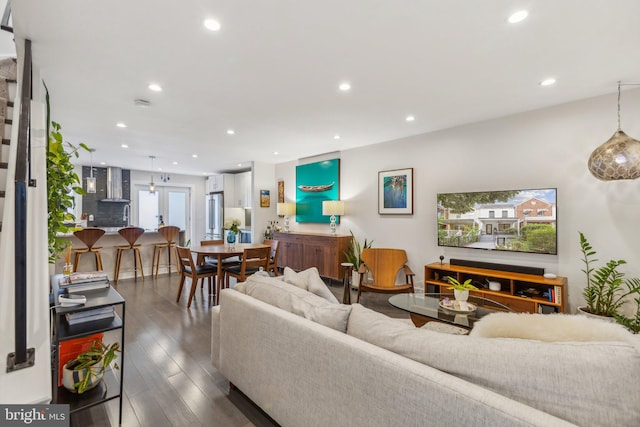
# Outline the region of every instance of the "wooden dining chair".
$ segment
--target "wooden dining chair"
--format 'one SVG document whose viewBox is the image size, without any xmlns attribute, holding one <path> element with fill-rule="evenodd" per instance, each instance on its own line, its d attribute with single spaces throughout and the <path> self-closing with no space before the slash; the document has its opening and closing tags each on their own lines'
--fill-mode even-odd
<svg viewBox="0 0 640 427">
<path fill-rule="evenodd" d="M 406 251 L 402 249 L 374 248 L 367 248 L 362 251 L 361 258 L 363 262 L 360 267 L 360 281 L 357 296 L 357 303 L 362 292 L 395 293 L 405 293 L 414 292 L 414 286 L 413 281 L 415 275 L 412 271 L 406 264 L 408 261 Z M 405 284 L 396 284 L 396 280 L 398 273 L 402 268 L 405 278 Z M 365 282 L 363 279 L 368 269 L 374 278 L 372 283 Z"/>
<path fill-rule="evenodd" d="M 171 253 L 174 252 L 176 260 L 176 266 L 178 273 L 180 270 L 180 264 L 177 255 L 176 246 L 177 248 L 177 239 L 180 229 L 178 226 L 164 226 L 158 228 L 157 232 L 165 241 L 152 244 L 154 248 L 152 262 L 152 274 L 155 266 L 155 277 L 157 278 L 159 270 L 161 255 L 163 249 L 167 249 L 167 262 L 169 274 L 171 274 Z"/>
<path fill-rule="evenodd" d="M 131 226 L 119 229 L 118 232 L 129 244 L 116 246 L 114 281 L 117 285 L 118 281 L 123 253 L 129 250 L 133 250 L 134 279 L 137 279 L 138 269 L 144 282 L 144 274 L 142 261 L 140 251 L 141 244 L 135 244 L 138 239 L 145 232 L 144 228 Z"/>
<path fill-rule="evenodd" d="M 92 227 L 87 227 L 85 228 L 74 232 L 74 235 L 87 247 L 83 248 L 73 248 L 73 254 L 74 258 L 73 265 L 73 272 L 78 271 L 78 267 L 81 255 L 85 253 L 94 253 L 96 269 L 100 271 L 103 269 L 101 255 L 100 254 L 102 247 L 95 246 L 96 242 L 105 234 L 105 230 L 100 228 Z"/>
<path fill-rule="evenodd" d="M 207 264 L 199 265 L 196 264 L 193 259 L 191 250 L 187 247 L 183 247 L 177 246 L 177 252 L 181 267 L 181 277 L 177 294 L 176 303 L 179 302 L 185 281 L 188 277 L 191 281 L 191 284 L 188 301 L 187 308 L 190 308 L 197 285 L 198 280 L 207 278 L 209 283 L 209 294 L 213 293 L 212 279 L 217 275 L 217 267 L 214 267 Z"/>
<path fill-rule="evenodd" d="M 275 276 L 279 276 L 278 267 L 278 261 L 280 244 L 279 240 L 265 239 L 263 243 L 271 246 L 270 258 L 266 268 L 267 272 L 273 271 Z"/>
<path fill-rule="evenodd" d="M 223 269 L 223 273 L 225 280 L 225 287 L 228 288 L 229 286 L 230 277 L 234 277 L 239 282 L 245 281 L 247 277 L 257 272 L 262 268 L 262 270 L 266 270 L 268 264 L 271 251 L 271 247 L 265 246 L 266 247 L 252 248 L 248 248 L 244 249 L 241 263 L 238 265 L 226 267 Z"/>
</svg>

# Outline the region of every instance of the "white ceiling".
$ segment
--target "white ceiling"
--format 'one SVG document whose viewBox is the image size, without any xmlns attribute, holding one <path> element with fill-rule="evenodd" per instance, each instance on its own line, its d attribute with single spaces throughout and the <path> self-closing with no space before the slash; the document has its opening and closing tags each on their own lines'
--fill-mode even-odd
<svg viewBox="0 0 640 427">
<path fill-rule="evenodd" d="M 61 123 L 66 139 L 95 147 L 94 162 L 142 170 L 151 169 L 150 155 L 158 156 L 153 165 L 169 172 L 195 174 L 234 170 L 252 160 L 276 163 L 380 142 L 614 92 L 617 80 L 640 82 L 640 1 L 636 0 L 466 0 L 224 0 L 214 1 L 100 0 L 13 1 L 13 23 L 16 36 L 32 39 L 34 61 L 51 92 L 52 119 Z M 529 9 L 529 18 L 518 24 L 508 24 L 506 18 L 518 9 Z M 223 26 L 218 33 L 204 29 L 203 19 L 215 16 Z M 134 98 L 148 99 L 153 105 L 147 109 L 134 106 Z M 160 94 L 149 91 L 146 85 L 155 81 L 165 88 Z M 555 86 L 541 87 L 537 83 L 550 76 L 557 78 Z M 353 89 L 346 94 L 337 90 L 341 81 L 350 81 Z M 409 113 L 417 118 L 412 123 L 404 121 Z M 121 121 L 129 126 L 124 130 L 114 125 Z M 230 127 L 237 132 L 232 136 L 225 134 Z"/>
</svg>

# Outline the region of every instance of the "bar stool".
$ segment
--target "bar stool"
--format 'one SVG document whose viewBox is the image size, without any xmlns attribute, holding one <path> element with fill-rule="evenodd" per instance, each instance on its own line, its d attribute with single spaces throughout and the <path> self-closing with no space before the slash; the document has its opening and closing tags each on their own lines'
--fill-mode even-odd
<svg viewBox="0 0 640 427">
<path fill-rule="evenodd" d="M 162 250 L 165 248 L 167 249 L 169 274 L 171 274 L 171 252 L 175 252 L 176 268 L 177 272 L 180 272 L 180 261 L 177 252 L 177 243 L 175 240 L 180 230 L 178 226 L 165 226 L 158 228 L 157 232 L 165 239 L 165 242 L 153 244 L 154 248 L 152 263 L 152 274 L 155 266 L 155 277 L 157 277 L 159 269 Z"/>
<path fill-rule="evenodd" d="M 95 257 L 96 270 L 102 270 L 103 268 L 100 252 L 102 248 L 94 246 L 97 241 L 105 234 L 105 230 L 94 227 L 88 227 L 81 230 L 75 231 L 74 234 L 82 243 L 86 245 L 86 248 L 77 248 L 73 249 L 73 254 L 74 258 L 73 265 L 73 272 L 78 271 L 78 267 L 81 255 L 85 253 L 93 253 Z"/>
<path fill-rule="evenodd" d="M 138 262 L 140 266 L 140 270 L 143 281 L 144 281 L 144 275 L 141 257 L 139 249 L 142 245 L 135 243 L 142 234 L 144 234 L 144 229 L 139 227 L 125 227 L 118 230 L 118 233 L 129 243 L 126 245 L 116 246 L 116 261 L 114 275 L 114 281 L 117 285 L 119 275 L 122 257 L 123 253 L 129 250 L 134 250 L 134 278 L 137 280 Z"/>
</svg>

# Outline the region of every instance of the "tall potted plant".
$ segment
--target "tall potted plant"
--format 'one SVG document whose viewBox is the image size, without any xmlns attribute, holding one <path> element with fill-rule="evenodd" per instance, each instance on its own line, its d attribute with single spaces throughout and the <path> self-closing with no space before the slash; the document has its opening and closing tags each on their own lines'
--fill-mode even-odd
<svg viewBox="0 0 640 427">
<path fill-rule="evenodd" d="M 67 248 L 70 242 L 59 235 L 73 231 L 67 224 L 75 221 L 75 216 L 68 211 L 74 206 L 74 193 L 84 195 L 80 177 L 74 171 L 74 166 L 70 159 L 78 158 L 80 149 L 90 151 L 89 147 L 82 143 L 77 146 L 63 140 L 60 125 L 56 122 L 50 121 L 50 107 L 49 94 L 45 84 L 46 96 L 47 131 L 48 137 L 46 162 L 47 172 L 48 237 L 49 262 L 54 264 L 58 255 Z"/>
<path fill-rule="evenodd" d="M 356 288 L 359 286 L 360 278 L 360 274 L 358 271 L 360 267 L 363 262 L 361 258 L 363 248 L 364 249 L 369 248 L 373 245 L 373 240 L 368 242 L 366 237 L 362 245 L 355 237 L 352 231 L 350 229 L 350 233 L 352 237 L 351 244 L 348 249 L 344 254 L 346 259 L 349 263 L 353 264 L 352 277 L 352 282 L 351 284 L 352 288 Z"/>
<path fill-rule="evenodd" d="M 586 276 L 586 285 L 583 291 L 583 296 L 586 302 L 586 306 L 578 307 L 579 312 L 608 318 L 621 324 L 637 334 L 640 330 L 640 297 L 634 299 L 637 307 L 635 317 L 631 318 L 625 317 L 620 311 L 628 296 L 640 295 L 640 278 L 625 278 L 625 273 L 618 270 L 619 266 L 626 264 L 626 260 L 610 260 L 604 265 L 598 268 L 592 264 L 599 260 L 592 258 L 597 254 L 582 232 L 579 232 L 582 260 L 585 267 L 582 271 Z"/>
</svg>

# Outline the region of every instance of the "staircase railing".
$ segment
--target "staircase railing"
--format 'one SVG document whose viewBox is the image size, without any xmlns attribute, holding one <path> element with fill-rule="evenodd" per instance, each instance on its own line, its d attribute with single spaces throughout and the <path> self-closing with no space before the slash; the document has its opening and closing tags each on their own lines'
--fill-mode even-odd
<svg viewBox="0 0 640 427">
<path fill-rule="evenodd" d="M 27 185 L 35 185 L 35 182 L 27 182 L 27 177 L 30 173 L 30 147 L 31 143 L 30 132 L 30 108 L 32 88 L 32 62 L 31 41 L 27 39 L 24 45 L 24 55 L 20 104 L 20 108 L 15 175 L 15 211 L 15 238 L 14 242 L 15 258 L 15 352 L 9 354 L 7 358 L 7 372 L 13 371 L 33 366 L 35 362 L 35 348 L 27 348 L 27 193 Z"/>
</svg>

